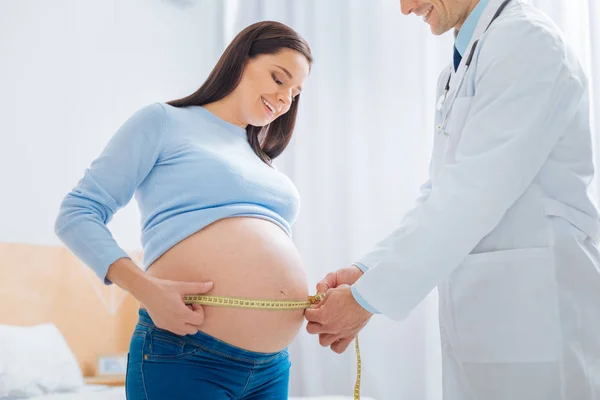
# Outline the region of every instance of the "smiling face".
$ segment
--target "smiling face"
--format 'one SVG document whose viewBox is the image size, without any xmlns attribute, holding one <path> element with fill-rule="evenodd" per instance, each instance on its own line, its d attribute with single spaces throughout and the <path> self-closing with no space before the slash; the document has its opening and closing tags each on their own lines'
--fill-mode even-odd
<svg viewBox="0 0 600 400">
<path fill-rule="evenodd" d="M 400 0 L 401 12 L 406 15 L 413 14 L 423 17 L 424 21 L 429 24 L 433 34 L 440 35 L 448 31 L 453 28 L 459 29 L 463 24 L 470 13 L 480 0 Z"/>
<path fill-rule="evenodd" d="M 310 65 L 307 59 L 299 52 L 289 49 L 283 49 L 276 53 L 260 55 L 248 60 L 243 72 L 241 81 L 232 94 L 238 104 L 239 116 L 240 120 L 247 124 L 255 126 L 265 126 L 288 111 L 294 99 L 301 91 L 310 69 Z"/>
</svg>

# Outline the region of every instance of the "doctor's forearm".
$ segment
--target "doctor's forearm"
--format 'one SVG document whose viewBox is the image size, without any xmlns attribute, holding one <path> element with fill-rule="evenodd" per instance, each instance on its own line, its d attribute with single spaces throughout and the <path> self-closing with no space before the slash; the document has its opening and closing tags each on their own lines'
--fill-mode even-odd
<svg viewBox="0 0 600 400">
<path fill-rule="evenodd" d="M 507 200 L 502 205 L 497 202 L 494 207 L 483 208 L 481 204 L 490 203 L 484 196 L 477 196 L 478 191 L 453 195 L 445 195 L 443 190 L 434 190 L 427 201 L 417 210 L 395 231 L 387 239 L 387 250 L 380 252 L 375 268 L 369 269 L 353 287 L 354 292 L 373 308 L 395 319 L 403 319 L 437 285 L 464 259 L 481 239 L 496 226 L 511 203 Z"/>
</svg>

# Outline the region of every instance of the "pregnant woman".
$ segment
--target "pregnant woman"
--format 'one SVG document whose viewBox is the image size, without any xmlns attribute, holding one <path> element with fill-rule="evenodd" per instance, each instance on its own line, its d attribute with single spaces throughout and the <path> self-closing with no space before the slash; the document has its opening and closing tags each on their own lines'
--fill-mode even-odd
<svg viewBox="0 0 600 400">
<path fill-rule="evenodd" d="M 279 311 L 185 305 L 184 296 L 202 294 L 278 300 L 307 300 L 307 279 L 300 256 L 290 238 L 291 228 L 298 213 L 299 199 L 295 186 L 286 176 L 275 169 L 271 162 L 287 147 L 293 133 L 301 89 L 311 67 L 312 57 L 308 44 L 290 28 L 277 22 L 259 22 L 241 31 L 227 48 L 204 84 L 194 94 L 179 100 L 148 105 L 131 116 L 117 132 L 77 185 L 64 199 L 56 223 L 56 233 L 67 246 L 108 284 L 114 283 L 131 293 L 140 303 L 139 319 L 130 343 L 126 387 L 128 399 L 287 399 L 289 371 L 287 348 L 303 324 L 303 310 Z M 117 244 L 106 226 L 116 211 L 126 205 L 134 194 L 141 210 L 145 273 L 139 269 Z"/>
</svg>

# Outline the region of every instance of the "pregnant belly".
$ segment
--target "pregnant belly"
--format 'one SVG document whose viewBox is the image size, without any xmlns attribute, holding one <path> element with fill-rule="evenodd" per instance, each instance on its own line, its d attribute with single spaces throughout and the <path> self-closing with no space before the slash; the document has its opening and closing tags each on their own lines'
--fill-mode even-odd
<svg viewBox="0 0 600 400">
<path fill-rule="evenodd" d="M 216 222 L 180 242 L 164 254 L 149 267 L 147 274 L 159 278 L 186 282 L 211 281 L 215 284 L 209 294 L 217 296 L 225 296 L 280 300 L 306 300 L 308 295 L 307 278 L 298 252 L 290 238 L 276 225 L 268 221 L 255 218 L 228 218 Z M 204 306 L 205 321 L 200 330 L 232 345 L 255 352 L 271 352 L 280 351 L 290 344 L 303 324 L 304 310 L 257 310 Z"/>
</svg>

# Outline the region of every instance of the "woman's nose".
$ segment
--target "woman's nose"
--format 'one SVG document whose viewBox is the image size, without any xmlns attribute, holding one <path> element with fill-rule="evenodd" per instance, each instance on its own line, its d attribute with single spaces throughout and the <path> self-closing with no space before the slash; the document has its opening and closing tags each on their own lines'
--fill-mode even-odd
<svg viewBox="0 0 600 400">
<path fill-rule="evenodd" d="M 289 93 L 279 92 L 278 95 L 278 102 L 280 103 L 278 108 L 284 107 L 289 105 L 291 102 L 291 94 Z"/>
</svg>

